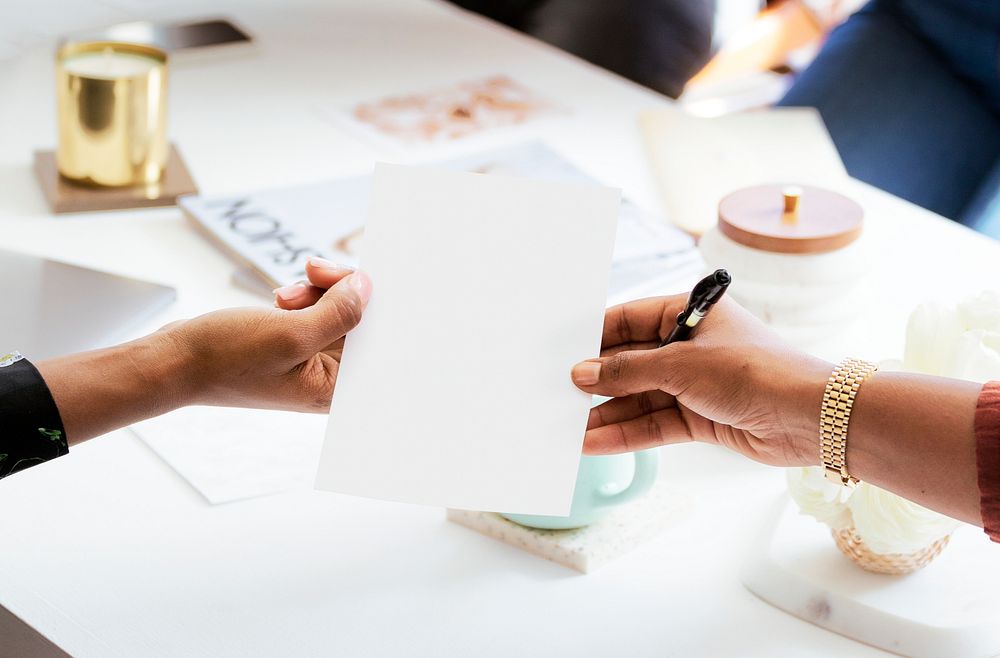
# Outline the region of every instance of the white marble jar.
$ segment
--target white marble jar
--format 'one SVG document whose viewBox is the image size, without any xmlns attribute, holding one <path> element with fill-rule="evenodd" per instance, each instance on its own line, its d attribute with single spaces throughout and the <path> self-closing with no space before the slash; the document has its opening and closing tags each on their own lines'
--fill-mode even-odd
<svg viewBox="0 0 1000 658">
<path fill-rule="evenodd" d="M 728 270 L 734 279 L 728 294 L 794 344 L 807 346 L 824 340 L 850 323 L 864 293 L 861 284 L 869 263 L 865 241 L 860 239 L 863 214 L 861 207 L 847 197 L 825 189 L 801 186 L 763 185 L 736 191 L 723 199 L 719 207 L 719 224 L 701 237 L 699 247 L 710 271 L 720 267 Z"/>
</svg>

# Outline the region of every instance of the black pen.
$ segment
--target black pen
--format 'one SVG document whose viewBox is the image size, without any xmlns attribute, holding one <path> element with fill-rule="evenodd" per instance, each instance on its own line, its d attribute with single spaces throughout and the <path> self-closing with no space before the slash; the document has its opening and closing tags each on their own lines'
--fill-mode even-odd
<svg viewBox="0 0 1000 658">
<path fill-rule="evenodd" d="M 717 269 L 715 272 L 698 282 L 692 290 L 684 309 L 677 317 L 677 323 L 668 336 L 661 343 L 659 348 L 678 341 L 687 340 L 699 322 L 706 317 L 716 302 L 721 299 L 733 279 L 725 269 Z"/>
</svg>

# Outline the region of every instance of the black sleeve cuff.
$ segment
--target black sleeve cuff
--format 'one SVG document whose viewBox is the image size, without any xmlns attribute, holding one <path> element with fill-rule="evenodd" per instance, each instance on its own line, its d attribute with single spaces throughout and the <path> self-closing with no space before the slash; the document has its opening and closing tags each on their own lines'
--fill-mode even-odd
<svg viewBox="0 0 1000 658">
<path fill-rule="evenodd" d="M 52 395 L 37 369 L 17 352 L 0 354 L 0 478 L 68 453 L 68 446 L 63 425 Z"/>
</svg>

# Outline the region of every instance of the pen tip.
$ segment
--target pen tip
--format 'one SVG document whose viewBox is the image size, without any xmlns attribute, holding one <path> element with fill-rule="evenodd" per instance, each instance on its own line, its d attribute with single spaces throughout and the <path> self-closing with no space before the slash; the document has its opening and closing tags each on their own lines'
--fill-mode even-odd
<svg viewBox="0 0 1000 658">
<path fill-rule="evenodd" d="M 714 273 L 714 278 L 717 284 L 722 285 L 730 285 L 732 278 L 728 271 L 724 269 L 717 269 Z"/>
</svg>

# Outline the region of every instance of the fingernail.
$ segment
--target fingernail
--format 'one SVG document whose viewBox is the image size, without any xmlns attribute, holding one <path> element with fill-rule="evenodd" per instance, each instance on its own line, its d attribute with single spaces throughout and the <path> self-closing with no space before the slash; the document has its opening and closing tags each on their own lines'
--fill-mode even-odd
<svg viewBox="0 0 1000 658">
<path fill-rule="evenodd" d="M 362 301 L 362 303 L 367 303 L 371 295 L 372 284 L 370 278 L 364 273 L 360 271 L 356 271 L 347 277 L 348 284 L 354 289 Z"/>
<path fill-rule="evenodd" d="M 314 267 L 332 270 L 349 270 L 352 268 L 339 264 L 335 263 L 327 259 L 317 256 L 310 256 L 307 260 L 308 263 Z"/>
<path fill-rule="evenodd" d="M 283 301 L 292 301 L 301 297 L 306 293 L 307 288 L 303 283 L 299 282 L 286 286 L 276 288 L 273 292 L 276 296 Z"/>
<path fill-rule="evenodd" d="M 579 385 L 593 385 L 599 382 L 600 377 L 601 363 L 598 361 L 587 361 L 577 364 L 572 370 L 572 378 L 574 382 Z"/>
</svg>

